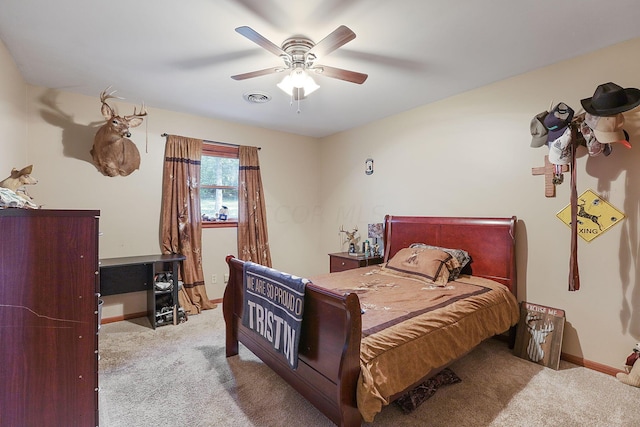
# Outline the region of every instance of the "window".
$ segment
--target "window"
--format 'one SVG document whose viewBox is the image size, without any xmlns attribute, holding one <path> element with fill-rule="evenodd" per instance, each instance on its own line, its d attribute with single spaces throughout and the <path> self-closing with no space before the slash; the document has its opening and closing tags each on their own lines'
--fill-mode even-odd
<svg viewBox="0 0 640 427">
<path fill-rule="evenodd" d="M 203 222 L 203 227 L 224 227 L 237 226 L 238 212 L 238 174 L 239 168 L 238 147 L 204 142 L 201 160 L 201 174 L 200 193 L 201 211 Z M 225 212 L 227 216 L 226 220 L 222 219 Z"/>
</svg>

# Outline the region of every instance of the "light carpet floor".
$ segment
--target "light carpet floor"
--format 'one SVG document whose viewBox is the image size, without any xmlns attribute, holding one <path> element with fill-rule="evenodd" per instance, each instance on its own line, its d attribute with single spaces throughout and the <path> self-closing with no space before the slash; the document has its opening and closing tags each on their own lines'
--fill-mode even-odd
<svg viewBox="0 0 640 427">
<path fill-rule="evenodd" d="M 222 311 L 220 307 L 192 316 L 183 324 L 152 329 L 145 318 L 102 325 L 99 335 L 99 406 L 101 427 L 212 426 L 330 426 L 334 425 L 245 348 L 241 346 L 239 355 L 227 359 L 225 355 Z M 542 367 L 514 356 L 505 343 L 497 340 L 488 340 L 450 367 L 463 381 L 440 388 L 435 395 L 411 414 L 406 415 L 394 404 L 384 407 L 371 426 L 497 426 L 628 427 L 640 425 L 640 389 L 623 384 L 613 377 L 562 361 L 558 371 Z"/>
</svg>

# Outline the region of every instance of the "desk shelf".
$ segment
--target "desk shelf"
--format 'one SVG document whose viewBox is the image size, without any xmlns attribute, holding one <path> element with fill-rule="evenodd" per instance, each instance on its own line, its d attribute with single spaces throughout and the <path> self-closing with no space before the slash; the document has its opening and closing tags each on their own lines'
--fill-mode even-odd
<svg viewBox="0 0 640 427">
<path fill-rule="evenodd" d="M 185 255 L 177 254 L 137 256 L 104 259 L 100 260 L 100 293 L 104 296 L 140 291 L 147 291 L 147 316 L 153 328 L 169 324 L 177 324 L 183 317 L 179 306 L 178 293 L 178 274 L 179 262 L 185 259 Z M 155 286 L 156 278 L 162 274 L 169 278 L 172 288 L 165 290 L 157 290 Z M 169 310 L 162 310 L 169 306 Z M 163 314 L 159 317 L 159 312 Z"/>
</svg>

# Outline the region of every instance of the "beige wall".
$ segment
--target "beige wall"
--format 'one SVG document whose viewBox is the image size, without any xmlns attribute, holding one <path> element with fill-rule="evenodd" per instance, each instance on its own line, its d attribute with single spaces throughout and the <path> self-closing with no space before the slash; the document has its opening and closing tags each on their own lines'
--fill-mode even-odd
<svg viewBox="0 0 640 427">
<path fill-rule="evenodd" d="M 7 177 L 13 167 L 20 168 L 26 166 L 27 158 L 26 98 L 26 85 L 14 61 L 4 44 L 0 40 L 0 129 L 2 133 L 0 140 L 0 181 Z"/>
<path fill-rule="evenodd" d="M 46 208 L 99 209 L 101 213 L 100 257 L 114 257 L 158 252 L 160 189 L 164 143 L 163 132 L 262 147 L 260 154 L 274 267 L 307 276 L 328 270 L 328 252 L 342 250 L 339 226 L 366 228 L 367 223 L 380 222 L 385 214 L 493 216 L 518 216 L 519 299 L 565 309 L 567 316 L 563 352 L 619 368 L 640 336 L 640 287 L 637 276 L 639 183 L 640 113 L 636 110 L 625 114 L 634 149 L 615 148 L 612 156 L 592 158 L 580 151 L 578 162 L 578 192 L 591 188 L 627 214 L 627 219 L 590 243 L 578 242 L 582 290 L 568 293 L 569 229 L 554 216 L 569 203 L 569 180 L 558 188 L 557 198 L 545 198 L 543 178 L 531 176 L 531 168 L 542 164 L 545 148 L 530 149 L 529 121 L 535 114 L 562 100 L 578 110 L 580 99 L 591 95 L 597 85 L 611 80 L 625 87 L 639 87 L 640 63 L 633 61 L 640 46 L 640 39 L 504 81 L 320 140 L 151 108 L 145 124 L 132 132 L 142 156 L 142 168 L 127 178 L 107 178 L 98 173 L 89 161 L 89 150 L 100 116 L 98 99 L 26 85 L 0 44 L 0 108 L 10 111 L 10 120 L 0 118 L 0 129 L 16 138 L 3 143 L 0 167 L 6 169 L 29 161 L 41 182 L 30 191 Z M 224 255 L 235 252 L 235 229 L 204 230 L 205 277 L 210 298 L 220 298 L 223 290 Z M 133 294 L 108 298 L 103 317 L 144 311 L 144 295 Z M 369 156 L 375 160 L 375 173 L 366 177 L 363 164 Z M 115 103 L 125 113 L 142 100 Z M 218 284 L 210 283 L 211 274 L 218 274 Z"/>
<path fill-rule="evenodd" d="M 125 178 L 107 178 L 98 173 L 90 161 L 89 152 L 97 126 L 103 124 L 98 99 L 49 89 L 30 86 L 25 83 L 10 54 L 0 41 L 0 128 L 5 136 L 0 142 L 0 173 L 8 175 L 12 167 L 24 167 L 28 162 L 34 164 L 33 175 L 41 181 L 29 190 L 36 202 L 49 209 L 97 209 L 101 211 L 100 225 L 101 233 L 99 252 L 102 258 L 156 253 L 160 251 L 158 232 L 164 138 L 159 135 L 166 132 L 232 143 L 260 146 L 267 206 L 271 214 L 269 222 L 274 266 L 291 272 L 299 268 L 317 274 L 324 264 L 314 257 L 307 257 L 303 251 L 288 251 L 318 240 L 317 230 L 320 218 L 306 213 L 317 211 L 318 189 L 315 179 L 319 172 L 318 147 L 314 139 L 149 108 L 149 116 L 144 125 L 134 130 L 132 137 L 143 157 L 140 170 Z M 236 229 L 207 229 L 203 234 L 204 272 L 209 296 L 213 299 L 221 298 L 224 288 L 223 277 L 227 269 L 223 257 L 236 252 Z M 146 302 L 144 294 L 139 293 L 105 298 L 104 317 L 144 311 Z M 123 102 L 113 104 L 125 113 L 132 111 L 134 105 Z M 215 285 L 211 281 L 213 273 L 219 278 Z"/>
<path fill-rule="evenodd" d="M 292 248 L 304 247 L 307 241 L 318 241 L 317 228 L 312 223 L 320 218 L 306 218 L 302 221 L 289 213 L 300 207 L 307 209 L 318 202 L 316 178 L 319 173 L 319 164 L 315 161 L 319 147 L 314 139 L 151 108 L 144 124 L 132 130 L 132 139 L 138 147 L 142 157 L 140 169 L 127 177 L 104 177 L 91 163 L 89 153 L 97 127 L 103 123 L 98 97 L 90 97 L 38 87 L 28 86 L 29 161 L 34 164 L 34 173 L 41 181 L 30 191 L 37 202 L 50 209 L 97 209 L 101 211 L 99 255 L 104 258 L 160 253 L 159 220 L 163 159 L 165 138 L 160 135 L 164 132 L 230 143 L 262 146 L 260 156 L 267 207 L 271 213 L 269 223 L 274 267 L 292 271 L 300 267 L 306 271 L 318 271 L 317 261 Z M 226 255 L 236 253 L 236 228 L 203 230 L 203 266 L 208 295 L 212 299 L 221 298 L 224 288 L 223 277 L 227 270 L 224 260 Z M 146 299 L 144 292 L 104 298 L 103 318 L 145 311 Z M 114 101 L 112 105 L 125 115 L 132 112 L 135 104 Z M 212 283 L 212 274 L 217 276 L 217 284 Z"/>
<path fill-rule="evenodd" d="M 320 203 L 323 209 L 322 252 L 337 251 L 340 243 L 337 233 L 339 226 L 365 228 L 368 222 L 381 222 L 385 213 L 399 215 L 518 216 L 518 299 L 564 309 L 567 316 L 563 352 L 619 368 L 640 336 L 640 278 L 636 275 L 638 248 L 638 221 L 640 214 L 640 107 L 627 113 L 625 129 L 631 134 L 632 150 L 617 146 L 609 157 L 589 157 L 582 147 L 578 154 L 578 194 L 591 188 L 629 217 L 590 243 L 580 240 L 578 250 L 582 289 L 568 293 L 570 229 L 555 217 L 568 204 L 570 195 L 569 174 L 565 174 L 566 182 L 557 188 L 557 198 L 545 198 L 543 177 L 531 175 L 531 168 L 542 165 L 547 148 L 530 148 L 530 118 L 562 100 L 577 110 L 581 109 L 579 99 L 591 96 L 597 85 L 612 81 L 624 87 L 640 87 L 640 63 L 636 60 L 640 45 L 638 39 L 608 49 L 487 86 L 343 133 L 326 138 L 321 142 L 322 188 Z M 374 158 L 375 173 L 367 177 L 364 172 L 366 157 Z"/>
</svg>

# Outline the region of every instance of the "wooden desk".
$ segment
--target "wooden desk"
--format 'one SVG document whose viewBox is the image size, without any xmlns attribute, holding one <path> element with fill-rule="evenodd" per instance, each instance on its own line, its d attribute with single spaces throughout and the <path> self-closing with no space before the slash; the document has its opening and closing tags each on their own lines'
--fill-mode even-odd
<svg viewBox="0 0 640 427">
<path fill-rule="evenodd" d="M 156 304 L 158 296 L 172 293 L 173 323 L 176 324 L 178 319 L 178 274 L 179 262 L 187 258 L 181 254 L 153 255 L 137 256 L 101 259 L 99 263 L 100 279 L 100 295 L 106 296 L 139 291 L 147 291 L 147 315 L 154 329 L 161 324 L 157 323 L 156 313 Z M 172 284 L 171 291 L 156 291 L 154 284 L 156 274 L 161 272 L 171 272 Z"/>
</svg>

